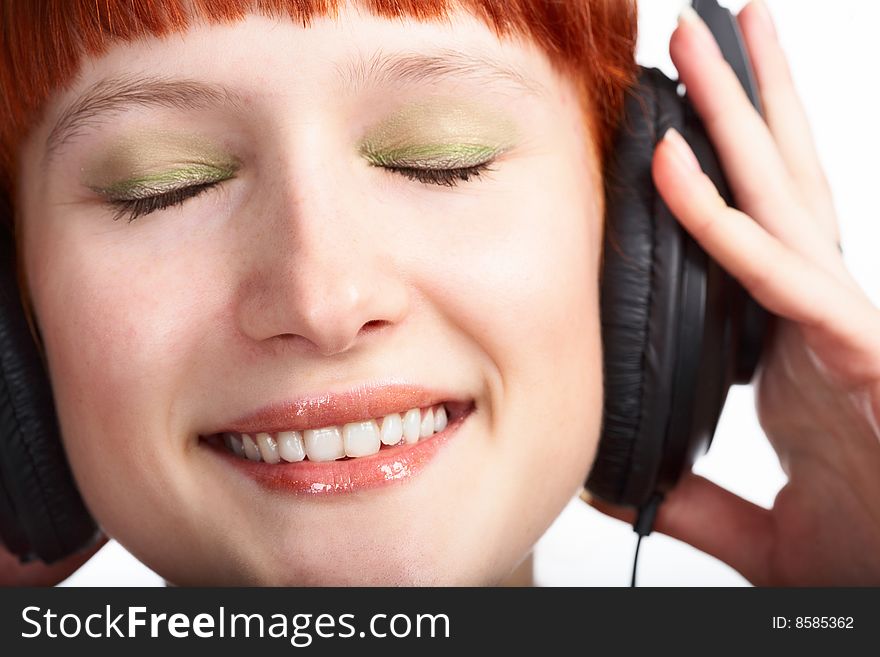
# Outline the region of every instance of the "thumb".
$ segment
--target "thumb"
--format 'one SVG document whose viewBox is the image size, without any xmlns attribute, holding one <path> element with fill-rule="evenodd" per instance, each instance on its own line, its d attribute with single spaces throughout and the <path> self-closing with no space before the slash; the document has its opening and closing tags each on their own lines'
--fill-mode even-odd
<svg viewBox="0 0 880 657">
<path fill-rule="evenodd" d="M 694 473 L 687 473 L 666 496 L 657 513 L 654 530 L 684 542 L 728 564 L 753 584 L 760 585 L 769 581 L 768 567 L 773 537 L 773 523 L 770 511 L 748 501 Z M 583 499 L 594 508 L 605 514 L 632 524 L 635 520 L 635 510 L 611 504 L 586 494 Z"/>
</svg>

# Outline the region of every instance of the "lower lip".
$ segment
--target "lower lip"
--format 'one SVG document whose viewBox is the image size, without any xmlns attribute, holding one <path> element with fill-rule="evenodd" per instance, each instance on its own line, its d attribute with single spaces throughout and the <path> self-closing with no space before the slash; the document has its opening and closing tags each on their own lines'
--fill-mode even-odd
<svg viewBox="0 0 880 657">
<path fill-rule="evenodd" d="M 444 430 L 413 444 L 404 444 L 392 447 L 382 446 L 376 454 L 364 457 L 350 458 L 326 462 L 312 462 L 305 460 L 300 462 L 271 464 L 243 458 L 232 453 L 224 446 L 202 440 L 201 444 L 215 452 L 226 462 L 270 491 L 312 495 L 329 495 L 349 493 L 390 485 L 408 480 L 422 471 L 431 461 L 456 435 L 473 410 L 473 404 L 464 413 L 449 422 Z"/>
</svg>

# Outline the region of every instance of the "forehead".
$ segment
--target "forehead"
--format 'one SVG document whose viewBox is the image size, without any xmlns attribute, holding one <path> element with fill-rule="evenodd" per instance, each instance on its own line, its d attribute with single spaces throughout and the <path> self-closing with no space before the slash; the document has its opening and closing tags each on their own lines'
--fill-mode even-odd
<svg viewBox="0 0 880 657">
<path fill-rule="evenodd" d="M 450 13 L 443 21 L 423 22 L 405 18 L 385 19 L 348 5 L 335 16 L 315 16 L 306 27 L 287 19 L 248 14 L 231 24 L 198 23 L 170 37 L 118 43 L 101 56 L 86 60 L 76 83 L 51 105 L 45 153 L 49 156 L 79 129 L 135 106 L 161 106 L 193 109 L 222 103 L 242 107 L 247 97 L 277 95 L 281 87 L 313 93 L 315 88 L 330 89 L 342 96 L 378 90 L 390 95 L 397 89 L 431 88 L 439 85 L 468 86 L 477 91 L 539 96 L 550 94 L 557 75 L 535 45 L 519 36 L 499 37 L 480 20 L 461 10 Z"/>
</svg>

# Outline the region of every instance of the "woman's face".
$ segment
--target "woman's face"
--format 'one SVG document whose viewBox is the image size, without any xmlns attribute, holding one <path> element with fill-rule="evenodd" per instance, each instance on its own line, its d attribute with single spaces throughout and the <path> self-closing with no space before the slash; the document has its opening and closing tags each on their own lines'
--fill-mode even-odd
<svg viewBox="0 0 880 657">
<path fill-rule="evenodd" d="M 225 26 L 196 25 L 185 34 L 114 46 L 104 57 L 88 60 L 72 87 L 54 97 L 23 147 L 20 192 L 25 267 L 48 362 L 67 455 L 87 505 L 105 531 L 170 582 L 274 584 L 473 584 L 498 582 L 510 573 L 581 485 L 593 459 L 599 432 L 602 390 L 598 298 L 602 206 L 596 156 L 573 88 L 530 43 L 499 40 L 481 21 L 459 12 L 451 24 L 389 21 L 349 7 L 336 18 L 316 19 L 311 26 L 256 16 Z M 262 430 L 267 459 L 285 442 L 285 458 L 274 464 L 237 455 L 214 434 L 255 435 Z M 398 446 L 381 444 L 383 428 L 394 442 L 393 414 L 421 406 Z M 441 183 L 418 169 L 463 169 L 491 161 L 490 170 Z M 447 400 L 448 430 L 426 436 L 424 415 Z M 134 211 L 158 207 L 146 198 L 183 188 L 182 203 L 129 219 Z M 262 418 L 242 420 L 269 405 L 278 407 Z M 333 460 L 341 450 L 366 453 L 370 455 Z M 87 90 L 114 97 L 81 102 Z M 407 385 L 419 387 L 426 396 L 405 397 Z M 392 384 L 398 386 L 392 396 L 370 398 Z M 342 431 L 317 431 L 342 419 Z M 302 443 L 306 458 L 290 463 Z"/>
</svg>

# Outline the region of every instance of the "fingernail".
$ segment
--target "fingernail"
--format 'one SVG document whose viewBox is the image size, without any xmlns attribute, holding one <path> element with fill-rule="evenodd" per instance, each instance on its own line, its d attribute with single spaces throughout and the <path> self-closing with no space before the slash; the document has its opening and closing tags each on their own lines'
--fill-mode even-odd
<svg viewBox="0 0 880 657">
<path fill-rule="evenodd" d="M 681 11 L 678 18 L 679 24 L 684 23 L 688 23 L 693 24 L 697 23 L 701 21 L 700 17 L 690 4 L 687 4 Z"/>
<path fill-rule="evenodd" d="M 693 151 L 679 132 L 675 129 L 670 127 L 663 137 L 663 141 L 669 144 L 674 155 L 678 161 L 687 171 L 696 173 L 702 171 L 699 161 Z"/>
<path fill-rule="evenodd" d="M 765 27 L 773 37 L 773 38 L 778 40 L 778 35 L 773 18 L 767 5 L 763 0 L 752 0 L 752 2 Z"/>
<path fill-rule="evenodd" d="M 698 38 L 701 45 L 706 48 L 717 54 L 721 53 L 720 48 L 708 27 L 692 6 L 688 3 L 683 9 L 679 15 L 678 22 L 680 26 L 686 26 L 693 29 L 694 33 Z"/>
</svg>

